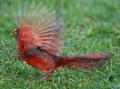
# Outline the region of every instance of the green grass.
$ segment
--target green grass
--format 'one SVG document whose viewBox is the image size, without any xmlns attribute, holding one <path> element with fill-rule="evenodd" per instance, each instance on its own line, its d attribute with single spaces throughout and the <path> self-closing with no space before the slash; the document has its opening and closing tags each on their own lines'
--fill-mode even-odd
<svg viewBox="0 0 120 89">
<path fill-rule="evenodd" d="M 40 80 L 40 76 L 42 75 L 41 71 L 32 67 L 24 62 L 20 56 L 18 55 L 16 41 L 14 37 L 10 32 L 15 27 L 14 23 L 12 23 L 10 19 L 13 18 L 7 13 L 10 12 L 9 6 L 18 3 L 18 0 L 0 0 L 0 89 L 120 89 L 120 0 L 43 0 L 39 1 L 44 3 L 47 7 L 56 10 L 59 17 L 64 23 L 64 27 L 63 34 L 65 42 L 65 48 L 60 51 L 61 55 L 77 55 L 86 53 L 99 52 L 103 51 L 108 52 L 109 52 L 111 57 L 109 61 L 106 62 L 104 66 L 93 71 L 88 71 L 73 70 L 66 68 L 62 68 L 59 70 L 53 73 L 49 80 L 43 80 L 45 81 Z"/>
</svg>

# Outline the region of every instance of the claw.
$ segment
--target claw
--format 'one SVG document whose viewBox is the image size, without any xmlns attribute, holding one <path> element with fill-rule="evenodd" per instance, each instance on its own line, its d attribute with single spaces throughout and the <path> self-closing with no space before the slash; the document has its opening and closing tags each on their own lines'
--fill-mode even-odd
<svg viewBox="0 0 120 89">
<path fill-rule="evenodd" d="M 45 71 L 47 72 L 42 76 L 40 80 L 43 80 L 48 79 L 48 78 L 51 74 L 53 71 L 53 70 L 49 71 Z"/>
<path fill-rule="evenodd" d="M 48 79 L 48 74 L 47 76 L 46 74 L 42 76 L 40 80 L 44 80 Z"/>
</svg>

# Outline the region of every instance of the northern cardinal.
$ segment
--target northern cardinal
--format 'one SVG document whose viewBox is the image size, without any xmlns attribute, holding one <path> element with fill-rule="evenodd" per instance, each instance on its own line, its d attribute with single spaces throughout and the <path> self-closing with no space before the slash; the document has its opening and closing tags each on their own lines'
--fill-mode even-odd
<svg viewBox="0 0 120 89">
<path fill-rule="evenodd" d="M 44 71 L 45 73 L 44 77 L 42 78 L 47 78 L 51 73 L 60 68 L 64 66 L 81 68 L 82 69 L 93 69 L 97 67 L 100 63 L 102 61 L 108 59 L 108 54 L 106 53 L 85 54 L 84 55 L 76 56 L 62 56 L 58 55 L 59 50 L 62 48 L 63 48 L 63 41 L 60 36 L 60 28 L 61 30 L 60 22 L 56 16 L 56 15 L 51 12 L 50 12 L 45 9 L 38 8 L 30 9 L 32 8 L 28 8 L 22 12 L 25 12 L 18 15 L 17 24 L 18 22 L 18 24 L 15 30 L 13 30 L 14 34 L 16 35 L 18 46 L 18 50 L 21 57 L 29 64 L 35 67 Z"/>
</svg>

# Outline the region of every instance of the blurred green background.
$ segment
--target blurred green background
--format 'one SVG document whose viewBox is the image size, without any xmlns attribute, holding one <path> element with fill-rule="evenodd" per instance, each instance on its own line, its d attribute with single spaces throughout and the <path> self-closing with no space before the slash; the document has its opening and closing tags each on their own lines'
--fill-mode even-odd
<svg viewBox="0 0 120 89">
<path fill-rule="evenodd" d="M 11 5 L 17 5 L 21 2 L 25 2 L 22 0 L 0 0 L 0 89 L 120 89 L 120 0 L 36 0 L 39 2 L 37 3 L 42 3 L 48 8 L 50 8 L 56 11 L 58 16 L 63 22 L 64 26 L 63 35 L 65 43 L 65 48 L 59 53 L 62 55 L 77 55 L 87 53 L 101 52 L 102 51 L 109 52 L 111 57 L 109 61 L 106 62 L 104 66 L 93 71 L 86 71 L 74 70 L 66 68 L 62 68 L 58 71 L 54 72 L 50 79 L 48 80 L 41 81 L 40 78 L 42 74 L 41 70 L 36 69 L 25 63 L 19 55 L 18 56 L 16 41 L 14 37 L 11 33 L 11 30 L 15 27 L 15 23 L 10 19 L 14 18 L 9 14 L 11 11 L 10 9 Z"/>
</svg>

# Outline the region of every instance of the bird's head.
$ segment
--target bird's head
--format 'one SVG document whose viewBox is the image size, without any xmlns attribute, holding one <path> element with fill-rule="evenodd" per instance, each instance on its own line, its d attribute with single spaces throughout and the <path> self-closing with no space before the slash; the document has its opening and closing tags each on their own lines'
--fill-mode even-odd
<svg viewBox="0 0 120 89">
<path fill-rule="evenodd" d="M 21 25 L 19 26 L 13 30 L 12 29 L 12 33 L 16 36 L 17 39 L 18 37 L 23 38 L 30 37 L 32 33 L 32 32 L 31 28 L 32 30 L 31 26 L 27 25 Z"/>
</svg>

